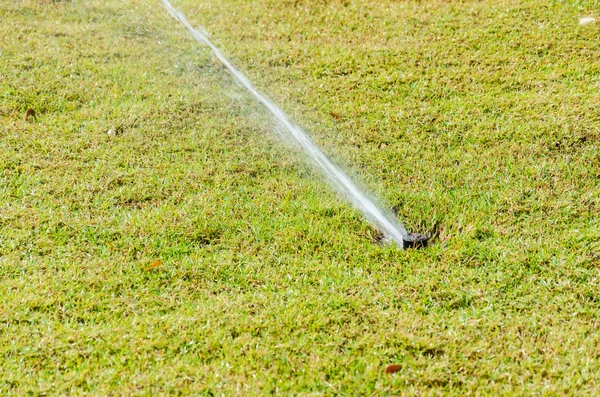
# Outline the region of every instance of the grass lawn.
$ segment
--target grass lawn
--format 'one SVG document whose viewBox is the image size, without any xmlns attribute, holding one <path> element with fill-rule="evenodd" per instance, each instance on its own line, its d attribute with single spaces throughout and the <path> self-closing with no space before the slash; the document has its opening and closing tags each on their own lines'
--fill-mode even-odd
<svg viewBox="0 0 600 397">
<path fill-rule="evenodd" d="M 343 164 L 399 216 L 409 230 L 433 235 L 430 249 L 403 251 L 376 243 L 377 231 L 337 195 L 298 151 L 277 140 L 270 120 L 165 10 L 159 0 L 0 1 L 0 395 L 437 395 L 595 395 L 600 393 L 600 50 L 600 22 L 580 26 L 579 17 L 599 16 L 596 1 L 500 0 L 467 1 L 321 0 L 174 0 L 173 5 L 211 33 L 211 39 L 265 92 L 281 105 L 337 163 Z M 391 363 L 403 365 L 394 375 L 383 371 Z M 24 120 L 28 108 L 37 114 Z M 156 259 L 162 265 L 145 270 Z"/>
</svg>

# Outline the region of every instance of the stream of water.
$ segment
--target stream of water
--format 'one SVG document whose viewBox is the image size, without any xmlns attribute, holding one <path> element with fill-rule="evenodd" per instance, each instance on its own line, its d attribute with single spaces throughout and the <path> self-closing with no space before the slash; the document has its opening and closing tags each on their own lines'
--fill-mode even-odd
<svg viewBox="0 0 600 397">
<path fill-rule="evenodd" d="M 407 234 L 406 228 L 394 217 L 379 207 L 371 197 L 360 189 L 352 179 L 330 160 L 316 144 L 312 141 L 304 130 L 294 122 L 290 118 L 283 110 L 264 94 L 257 90 L 250 80 L 224 56 L 222 52 L 208 39 L 208 35 L 193 27 L 183 13 L 173 7 L 169 0 L 161 0 L 170 14 L 187 28 L 197 42 L 210 48 L 213 53 L 239 83 L 258 101 L 271 113 L 284 134 L 300 147 L 306 154 L 320 169 L 334 188 L 364 214 L 368 221 L 380 230 L 386 238 L 396 243 L 398 247 L 403 248 L 403 239 Z"/>
</svg>

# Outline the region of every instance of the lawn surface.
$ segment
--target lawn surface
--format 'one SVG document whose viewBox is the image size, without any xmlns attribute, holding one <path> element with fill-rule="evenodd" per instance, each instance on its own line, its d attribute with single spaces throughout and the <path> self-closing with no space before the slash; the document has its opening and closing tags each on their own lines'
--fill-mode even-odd
<svg viewBox="0 0 600 397">
<path fill-rule="evenodd" d="M 397 1 L 387 0 L 293 1 L 173 0 L 195 25 L 205 26 L 214 41 L 263 90 L 291 114 L 337 162 L 343 164 L 399 216 L 409 230 L 433 234 L 432 247 L 421 251 L 403 251 L 377 244 L 377 233 L 333 191 L 299 153 L 274 138 L 272 122 L 229 78 L 225 72 L 155 0 L 0 1 L 0 395 L 466 395 L 594 395 L 600 393 L 600 221 L 600 22 L 579 26 L 579 18 L 599 12 L 593 1 Z M 403 366 L 393 376 L 383 372 L 393 362 Z M 28 108 L 36 111 L 36 118 L 23 119 Z M 162 265 L 145 270 L 156 259 Z"/>
</svg>

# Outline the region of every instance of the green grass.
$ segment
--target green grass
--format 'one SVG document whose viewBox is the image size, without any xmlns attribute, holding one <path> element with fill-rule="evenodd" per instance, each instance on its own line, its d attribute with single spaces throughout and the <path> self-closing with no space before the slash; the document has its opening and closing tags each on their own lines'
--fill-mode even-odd
<svg viewBox="0 0 600 397">
<path fill-rule="evenodd" d="M 600 393 L 600 272 L 600 96 L 600 23 L 578 26 L 578 18 L 598 12 L 595 1 L 281 1 L 185 0 L 173 2 L 196 24 L 204 26 L 224 52 L 303 126 L 322 147 L 395 210 L 409 230 L 432 233 L 435 241 L 427 251 L 402 251 L 374 243 L 375 231 L 333 192 L 297 152 L 276 141 L 264 113 L 243 96 L 205 50 L 198 47 L 156 1 L 19 1 L 0 2 L 0 277 L 0 395 L 26 395 L 594 395 Z M 383 372 L 390 362 L 404 365 L 394 376 Z M 36 110 L 38 120 L 23 121 L 28 108 Z M 147 272 L 144 268 L 158 258 L 164 265 Z M 112 126 L 120 133 L 114 138 L 106 134 Z"/>
</svg>

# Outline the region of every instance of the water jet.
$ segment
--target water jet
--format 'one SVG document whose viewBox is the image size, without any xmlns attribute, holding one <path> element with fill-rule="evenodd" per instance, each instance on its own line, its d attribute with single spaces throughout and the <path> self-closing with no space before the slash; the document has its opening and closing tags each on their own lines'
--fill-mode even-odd
<svg viewBox="0 0 600 397">
<path fill-rule="evenodd" d="M 367 220 L 379 229 L 389 240 L 394 242 L 401 250 L 407 246 L 414 247 L 426 244 L 426 239 L 411 237 L 399 220 L 388 211 L 383 210 L 370 195 L 359 188 L 357 184 L 318 147 L 301 127 L 294 122 L 285 112 L 268 97 L 257 89 L 251 81 L 209 40 L 208 35 L 202 27 L 194 28 L 183 13 L 173 7 L 169 0 L 161 0 L 168 12 L 186 28 L 197 42 L 210 48 L 213 54 L 236 80 L 259 103 L 271 114 L 284 135 L 302 149 L 310 160 L 316 165 L 325 176 L 333 188 L 364 214 Z"/>
</svg>

